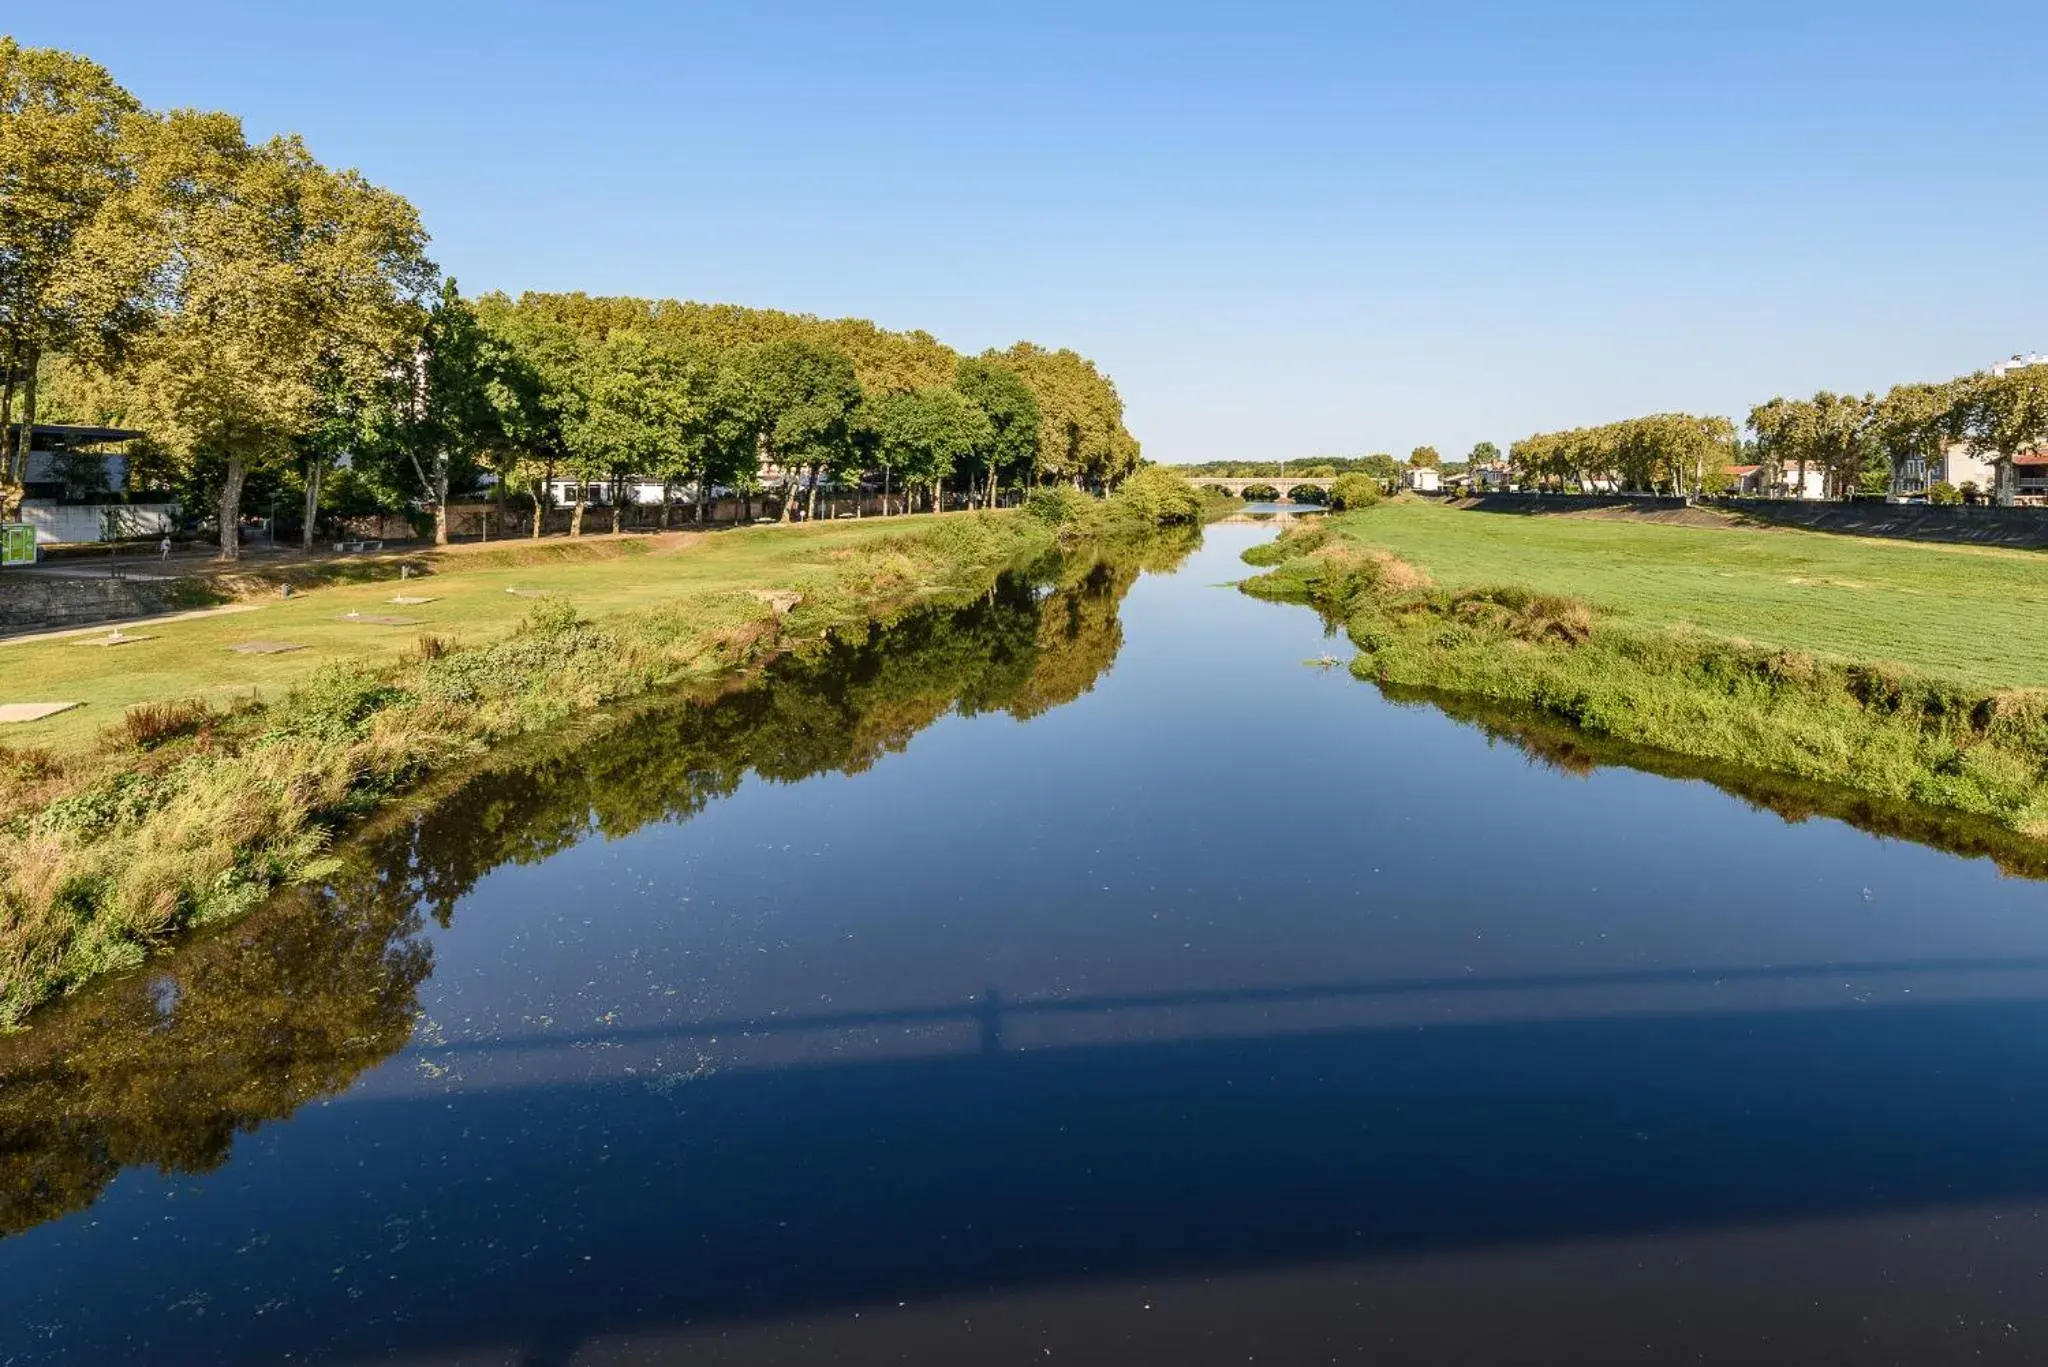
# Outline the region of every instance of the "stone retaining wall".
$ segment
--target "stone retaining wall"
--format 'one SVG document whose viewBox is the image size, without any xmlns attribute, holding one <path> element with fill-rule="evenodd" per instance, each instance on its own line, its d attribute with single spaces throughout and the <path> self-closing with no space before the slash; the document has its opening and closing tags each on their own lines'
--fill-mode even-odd
<svg viewBox="0 0 2048 1367">
<path fill-rule="evenodd" d="M 1898 504 L 1869 501 L 1842 502 L 1746 498 L 1709 498 L 1692 503 L 1666 496 L 1539 494 L 1517 492 L 1488 494 L 1453 500 L 1453 506 L 1478 511 L 1523 514 L 1613 513 L 1670 514 L 1691 506 L 1754 521 L 1848 535 L 2027 548 L 2048 548 L 2048 508 Z"/>
<path fill-rule="evenodd" d="M 102 577 L 69 577 L 15 571 L 0 573 L 0 635 L 71 627 L 168 611 L 176 606 L 174 581 L 135 581 Z"/>
</svg>

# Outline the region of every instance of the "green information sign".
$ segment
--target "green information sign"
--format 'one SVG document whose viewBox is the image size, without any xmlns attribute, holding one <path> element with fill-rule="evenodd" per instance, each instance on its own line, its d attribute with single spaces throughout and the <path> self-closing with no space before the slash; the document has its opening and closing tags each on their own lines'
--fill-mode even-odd
<svg viewBox="0 0 2048 1367">
<path fill-rule="evenodd" d="M 0 565 L 8 566 L 34 564 L 37 559 L 36 528 L 29 524 L 0 524 Z"/>
</svg>

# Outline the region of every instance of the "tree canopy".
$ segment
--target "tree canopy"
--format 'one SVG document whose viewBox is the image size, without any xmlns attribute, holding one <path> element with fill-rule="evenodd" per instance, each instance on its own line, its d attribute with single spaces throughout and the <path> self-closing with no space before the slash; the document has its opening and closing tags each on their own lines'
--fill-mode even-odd
<svg viewBox="0 0 2048 1367">
<path fill-rule="evenodd" d="M 60 406 L 53 416 L 142 429 L 137 467 L 217 514 L 222 555 L 235 556 L 243 491 L 304 493 L 308 543 L 327 481 L 376 507 L 427 510 L 445 540 L 450 501 L 483 485 L 532 498 L 536 536 L 557 474 L 574 474 L 581 497 L 599 481 L 658 479 L 666 493 L 694 490 L 700 518 L 717 485 L 752 491 L 780 482 L 784 517 L 795 515 L 798 488 L 861 482 L 885 458 L 880 414 L 894 412 L 886 460 L 969 481 L 977 497 L 993 503 L 1000 489 L 1057 480 L 1113 488 L 1140 464 L 1114 383 L 1085 356 L 1028 342 L 966 358 L 928 333 L 739 305 L 568 293 L 465 296 L 427 260 L 427 235 L 411 204 L 354 172 L 324 167 L 296 135 L 252 144 L 230 114 L 150 111 L 87 58 L 0 40 L 0 424 L 22 417 L 21 440 L 0 454 L 0 514 L 21 497 L 28 436 L 44 393 Z M 919 415 L 914 452 L 903 424 Z"/>
</svg>

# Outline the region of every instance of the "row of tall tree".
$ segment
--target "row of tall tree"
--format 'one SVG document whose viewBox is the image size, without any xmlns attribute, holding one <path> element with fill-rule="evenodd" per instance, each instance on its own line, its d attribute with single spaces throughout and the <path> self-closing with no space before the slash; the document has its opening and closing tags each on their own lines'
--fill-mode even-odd
<svg viewBox="0 0 2048 1367">
<path fill-rule="evenodd" d="M 223 556 L 237 555 L 241 509 L 250 484 L 304 498 L 308 542 L 331 479 L 357 497 L 428 510 L 445 540 L 449 503 L 487 472 L 533 498 L 535 535 L 555 477 L 622 489 L 629 476 L 662 481 L 665 506 L 687 493 L 701 518 L 713 488 L 756 490 L 779 479 L 785 519 L 823 484 L 880 482 L 885 496 L 920 494 L 935 508 L 948 482 L 990 502 L 1004 486 L 1056 481 L 1114 486 L 1140 463 L 1114 384 L 1083 356 L 1027 343 L 964 358 L 927 334 L 766 310 L 572 294 L 465 297 L 427 258 L 427 235 L 411 204 L 354 173 L 323 167 L 296 136 L 252 143 L 228 114 L 148 111 L 90 59 L 0 38 L 0 424 L 16 423 L 0 466 L 0 518 L 19 504 L 36 421 L 106 422 L 143 430 L 139 469 L 215 507 Z"/>
<path fill-rule="evenodd" d="M 1747 423 L 1755 436 L 1753 454 L 1771 483 L 1792 469 L 1804 488 L 1809 469 L 1821 471 L 1829 495 L 1878 494 L 1918 484 L 1949 447 L 1959 444 L 1994 466 L 1994 501 L 2010 504 L 2015 489 L 2014 458 L 2048 445 L 2048 363 L 1977 373 L 1946 382 L 1899 384 L 1880 396 L 1820 392 L 1807 399 L 1775 398 L 1752 409 Z"/>
<path fill-rule="evenodd" d="M 1510 446 L 1509 458 L 1516 481 L 1528 488 L 1576 482 L 1581 488 L 1605 487 L 1690 494 L 1710 493 L 1726 486 L 1738 447 L 1733 422 L 1727 418 L 1670 413 L 1526 437 Z"/>
<path fill-rule="evenodd" d="M 1809 398 L 1774 398 L 1750 410 L 1745 441 L 1729 418 L 1666 414 L 1527 437 L 1513 445 L 1509 454 L 1517 484 L 1695 494 L 1712 493 L 1730 483 L 1729 468 L 1741 462 L 1760 465 L 1766 487 L 1778 487 L 1791 472 L 1799 489 L 1807 488 L 1810 472 L 1819 472 L 1828 496 L 1873 495 L 1923 486 L 1925 475 L 1950 447 L 1960 445 L 1994 465 L 1996 501 L 2010 503 L 2014 487 L 2014 457 L 2048 446 L 2048 363 L 1975 373 L 1948 382 L 1900 384 L 1880 396 L 1819 392 Z"/>
</svg>

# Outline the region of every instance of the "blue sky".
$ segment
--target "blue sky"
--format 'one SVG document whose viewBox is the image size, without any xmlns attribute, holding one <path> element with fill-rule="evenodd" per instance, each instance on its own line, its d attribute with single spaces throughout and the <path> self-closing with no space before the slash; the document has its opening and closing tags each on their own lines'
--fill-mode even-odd
<svg viewBox="0 0 2048 1367">
<path fill-rule="evenodd" d="M 2037 125 L 2048 6 L 1890 3 L 1250 4 L 662 4 L 558 5 L 109 3 L 15 7 L 14 36 L 91 54 L 148 104 L 236 111 L 256 135 L 295 129 L 330 164 L 354 165 L 420 206 L 441 263 L 468 289 L 568 289 L 741 302 L 925 328 L 965 351 L 1024 337 L 1089 353 L 1116 378 L 1148 456 L 1165 461 L 1441 448 L 1666 409 L 1737 414 L 1772 394 L 1946 377 L 2048 342 L 2048 195 Z"/>
</svg>

